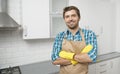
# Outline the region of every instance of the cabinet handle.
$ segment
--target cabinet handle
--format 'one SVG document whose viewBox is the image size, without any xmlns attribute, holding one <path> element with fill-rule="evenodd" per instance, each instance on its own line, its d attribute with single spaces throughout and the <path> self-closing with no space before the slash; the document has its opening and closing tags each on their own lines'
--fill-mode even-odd
<svg viewBox="0 0 120 74">
<path fill-rule="evenodd" d="M 107 65 L 108 64 L 101 64 L 100 67 Z"/>
<path fill-rule="evenodd" d="M 113 62 L 111 62 L 111 68 L 113 68 Z"/>
<path fill-rule="evenodd" d="M 106 73 L 108 71 L 105 70 L 103 71 L 101 71 L 100 74 Z"/>
<path fill-rule="evenodd" d="M 24 25 L 24 36 L 27 37 L 27 27 L 28 26 Z"/>
</svg>

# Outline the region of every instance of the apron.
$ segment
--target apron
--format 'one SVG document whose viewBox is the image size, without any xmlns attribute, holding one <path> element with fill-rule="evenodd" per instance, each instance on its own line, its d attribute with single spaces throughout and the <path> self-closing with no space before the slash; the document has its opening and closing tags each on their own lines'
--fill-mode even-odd
<svg viewBox="0 0 120 74">
<path fill-rule="evenodd" d="M 71 41 L 73 40 L 69 41 L 68 40 L 64 38 L 62 44 L 62 50 L 64 50 L 68 52 L 73 52 L 77 54 L 81 52 L 81 51 L 86 45 L 84 37 L 84 35 L 80 29 L 80 34 L 82 38 L 82 41 Z M 70 64 L 72 65 L 61 65 L 60 68 L 60 74 L 88 74 L 88 63 L 79 63 L 75 65 Z"/>
</svg>

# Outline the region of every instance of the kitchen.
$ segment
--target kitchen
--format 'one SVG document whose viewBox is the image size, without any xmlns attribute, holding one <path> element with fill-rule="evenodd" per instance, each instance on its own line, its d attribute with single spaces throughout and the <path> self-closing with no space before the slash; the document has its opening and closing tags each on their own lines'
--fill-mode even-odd
<svg viewBox="0 0 120 74">
<path fill-rule="evenodd" d="M 0 69 L 7 68 L 16 66 L 20 66 L 21 72 L 23 74 L 53 74 L 57 73 L 58 69 L 59 68 L 50 64 L 52 63 L 48 60 L 51 60 L 51 52 L 55 35 L 60 31 L 65 29 L 64 23 L 62 19 L 62 9 L 64 6 L 73 5 L 77 6 L 81 11 L 81 14 L 82 18 L 80 22 L 80 27 L 91 29 L 95 31 L 98 37 L 98 55 L 104 55 L 110 57 L 112 57 L 105 54 L 109 54 L 111 55 L 112 52 L 120 52 L 119 45 L 119 38 L 120 36 L 119 31 L 120 25 L 119 27 L 120 21 L 119 22 L 120 16 L 120 10 L 119 5 L 120 7 L 120 1 L 118 0 L 91 0 L 93 1 L 85 0 L 74 0 L 76 1 L 70 0 L 43 0 L 0 0 L 1 8 L 0 7 L 0 12 L 3 12 L 8 14 L 18 25 L 19 26 L 13 29 L 11 28 L 4 29 L 4 27 L 1 28 L 0 33 Z M 99 63 L 98 65 L 94 64 L 91 64 L 90 67 L 94 68 L 92 69 L 90 74 L 111 74 L 109 73 L 100 73 L 96 68 L 99 68 Z M 118 57 L 120 61 L 119 55 L 118 53 L 115 53 L 116 56 L 113 57 Z M 106 61 L 112 63 L 111 59 Z M 48 72 L 45 71 L 46 68 L 48 69 Z M 106 70 L 102 70 L 102 72 L 106 72 Z M 46 64 L 45 68 L 42 68 Z M 36 69 L 32 70 L 34 69 L 32 68 L 38 68 Z M 56 28 L 56 27 L 60 27 L 61 28 Z M 120 63 L 118 61 L 119 65 L 120 65 Z M 92 70 L 94 69 L 97 71 Z M 37 65 L 40 64 L 40 66 Z M 60 24 L 57 23 L 59 22 Z M 60 25 L 63 24 L 62 26 Z M 97 60 L 100 61 L 102 60 Z M 119 71 L 118 74 L 120 73 Z M 113 73 L 116 74 L 118 73 Z"/>
</svg>

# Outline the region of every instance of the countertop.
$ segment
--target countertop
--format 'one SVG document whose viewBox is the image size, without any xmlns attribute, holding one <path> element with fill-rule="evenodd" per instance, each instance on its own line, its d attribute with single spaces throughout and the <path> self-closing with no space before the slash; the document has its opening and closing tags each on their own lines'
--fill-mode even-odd
<svg viewBox="0 0 120 74">
<path fill-rule="evenodd" d="M 20 66 L 20 67 L 22 74 L 58 74 L 59 68 L 59 67 L 51 64 L 53 63 L 49 60 L 47 61 L 41 62 L 32 64 L 24 65 Z M 115 58 L 120 57 L 120 53 L 116 52 L 112 52 L 112 53 L 102 55 L 98 55 L 97 60 L 96 64 L 97 63 L 102 62 L 102 61 L 109 60 Z M 92 63 L 89 65 L 94 64 L 96 63 Z"/>
<path fill-rule="evenodd" d="M 116 52 L 112 52 L 112 53 L 102 55 L 98 55 L 97 60 L 97 62 L 96 63 L 107 60 L 115 58 L 120 57 L 120 53 Z M 94 64 L 94 63 L 93 62 L 93 64 Z"/>
</svg>

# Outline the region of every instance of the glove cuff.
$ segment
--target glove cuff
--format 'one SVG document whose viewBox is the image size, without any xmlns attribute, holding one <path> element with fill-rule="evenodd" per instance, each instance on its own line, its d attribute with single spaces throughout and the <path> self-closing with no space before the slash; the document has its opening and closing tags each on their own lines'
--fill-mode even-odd
<svg viewBox="0 0 120 74">
<path fill-rule="evenodd" d="M 71 60 L 72 65 L 76 65 L 78 62 L 74 60 Z"/>
</svg>

